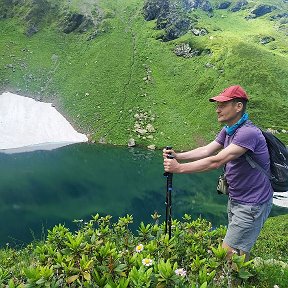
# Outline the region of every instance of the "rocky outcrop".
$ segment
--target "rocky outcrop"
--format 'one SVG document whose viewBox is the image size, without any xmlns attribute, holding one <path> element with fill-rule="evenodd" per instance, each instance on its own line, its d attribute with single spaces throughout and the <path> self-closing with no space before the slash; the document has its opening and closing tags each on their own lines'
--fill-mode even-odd
<svg viewBox="0 0 288 288">
<path fill-rule="evenodd" d="M 185 10 L 190 11 L 194 9 L 201 9 L 206 12 L 212 12 L 213 10 L 213 8 L 211 4 L 208 0 L 184 0 L 183 2 L 183 6 Z"/>
<path fill-rule="evenodd" d="M 148 21 L 153 20 L 158 18 L 160 14 L 164 7 L 166 2 L 168 5 L 168 1 L 158 1 L 154 0 L 156 1 L 146 1 L 144 5 L 143 10 L 144 19 Z"/>
<path fill-rule="evenodd" d="M 288 18 L 288 13 L 281 13 L 274 15 L 269 18 L 272 20 L 278 20 L 286 18 Z"/>
<path fill-rule="evenodd" d="M 165 28 L 165 33 L 162 37 L 163 42 L 164 41 L 168 41 L 176 39 L 183 35 L 187 33 L 190 27 L 190 23 L 191 24 L 189 19 L 177 19 L 177 20 L 169 22 Z"/>
<path fill-rule="evenodd" d="M 65 33 L 70 33 L 74 31 L 81 32 L 86 32 L 90 28 L 94 26 L 94 23 L 91 17 L 91 13 L 71 12 L 69 4 L 59 3 L 62 1 L 38 0 L 5 0 L 0 2 L 0 18 L 9 18 L 16 17 L 24 20 L 24 26 L 27 27 L 25 33 L 29 38 L 40 30 L 44 23 L 46 26 L 50 24 L 55 24 L 55 20 L 57 21 L 59 30 Z"/>
<path fill-rule="evenodd" d="M 210 2 L 208 1 L 204 1 L 200 7 L 203 11 L 208 12 L 209 12 L 209 15 L 212 16 L 213 8 Z"/>
<path fill-rule="evenodd" d="M 62 27 L 62 31 L 67 34 L 77 30 L 79 32 L 84 32 L 86 31 L 93 26 L 93 20 L 81 14 L 77 13 L 68 13 L 65 17 L 63 21 L 60 25 Z"/>
<path fill-rule="evenodd" d="M 216 8 L 219 9 L 226 9 L 230 7 L 228 6 L 230 6 L 232 2 L 230 1 L 226 1 L 224 2 L 223 2 L 217 5 Z"/>
<path fill-rule="evenodd" d="M 237 12 L 243 9 L 245 9 L 248 4 L 248 1 L 244 0 L 239 0 L 241 1 L 236 2 L 234 6 L 230 9 L 230 11 L 235 12 Z"/>
<path fill-rule="evenodd" d="M 163 34 L 158 37 L 158 39 L 162 39 L 164 41 L 168 41 L 173 40 L 187 33 L 193 24 L 190 17 L 189 12 L 195 9 L 201 9 L 206 12 L 211 16 L 213 15 L 213 9 L 211 3 L 207 0 L 178 0 L 174 1 L 170 0 L 146 0 L 143 9 L 143 13 L 144 17 L 147 21 L 156 19 L 156 29 L 163 30 Z"/>
<path fill-rule="evenodd" d="M 260 17 L 266 14 L 270 13 L 274 10 L 278 8 L 275 6 L 270 5 L 266 5 L 262 4 L 264 5 L 260 5 L 255 8 L 251 11 L 251 16 L 254 18 Z"/>
</svg>

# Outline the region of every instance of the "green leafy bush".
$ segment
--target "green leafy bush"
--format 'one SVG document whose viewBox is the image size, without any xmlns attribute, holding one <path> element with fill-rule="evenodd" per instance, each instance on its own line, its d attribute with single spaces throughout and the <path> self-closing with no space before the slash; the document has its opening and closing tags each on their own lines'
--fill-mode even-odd
<svg viewBox="0 0 288 288">
<path fill-rule="evenodd" d="M 111 216 L 100 217 L 97 213 L 89 222 L 76 221 L 80 226 L 78 230 L 74 232 L 62 225 L 58 225 L 49 231 L 46 241 L 36 244 L 32 244 L 25 249 L 25 262 L 20 265 L 22 256 L 9 247 L 3 252 L 6 260 L 1 259 L 0 274 L 1 284 L 8 287 L 160 287 L 222 287 L 237 279 L 247 279 L 252 275 L 250 271 L 252 267 L 251 262 L 244 262 L 244 258 L 235 255 L 230 263 L 226 261 L 226 251 L 220 246 L 226 229 L 222 227 L 213 230 L 210 222 L 202 219 L 192 220 L 190 216 L 185 215 L 182 222 L 173 219 L 173 236 L 170 240 L 164 229 L 164 224 L 141 224 L 135 236 L 128 227 L 133 221 L 133 216 L 120 217 L 116 223 L 112 223 Z"/>
<path fill-rule="evenodd" d="M 277 284 L 281 287 L 287 287 L 288 264 L 283 261 L 258 258 L 245 262 L 244 256 L 233 255 L 232 259 L 226 260 L 227 253 L 221 246 L 222 240 L 226 232 L 226 228 L 222 226 L 212 230 L 211 223 L 203 219 L 192 220 L 190 216 L 185 214 L 182 221 L 172 220 L 172 239 L 165 232 L 165 223 L 158 224 L 158 217 L 153 218 L 156 222 L 152 224 L 141 223 L 135 234 L 128 227 L 133 221 L 133 216 L 120 217 L 116 223 L 112 222 L 112 217 L 108 215 L 103 217 L 97 214 L 87 222 L 80 220 L 75 221 L 79 227 L 78 231 L 73 232 L 61 224 L 48 231 L 48 235 L 45 241 L 31 244 L 20 250 L 13 249 L 8 246 L 0 251 L 0 287 L 103 287 L 107 288 L 146 287 L 190 287 L 201 287 L 272 287 Z M 261 245 L 265 247 L 265 240 L 261 240 L 253 252 L 256 253 Z M 274 218 L 263 231 L 273 223 Z M 278 249 L 275 245 L 272 249 Z"/>
</svg>

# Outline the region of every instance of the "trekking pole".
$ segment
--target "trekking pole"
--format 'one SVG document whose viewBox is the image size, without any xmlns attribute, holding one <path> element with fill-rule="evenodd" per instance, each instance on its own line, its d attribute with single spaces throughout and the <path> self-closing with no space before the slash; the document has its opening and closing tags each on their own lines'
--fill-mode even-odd
<svg viewBox="0 0 288 288">
<path fill-rule="evenodd" d="M 165 201 L 166 207 L 166 215 L 165 230 L 165 234 L 167 234 L 167 229 L 169 233 L 169 239 L 171 238 L 171 234 L 172 216 L 172 181 L 173 173 L 167 172 L 165 172 L 164 175 L 167 179 L 166 199 L 166 203 Z M 172 155 L 168 155 L 167 157 L 168 159 L 172 159 L 175 157 Z M 170 146 L 166 146 L 166 150 L 170 150 L 173 148 Z M 168 230 L 167 228 L 168 225 Z"/>
</svg>

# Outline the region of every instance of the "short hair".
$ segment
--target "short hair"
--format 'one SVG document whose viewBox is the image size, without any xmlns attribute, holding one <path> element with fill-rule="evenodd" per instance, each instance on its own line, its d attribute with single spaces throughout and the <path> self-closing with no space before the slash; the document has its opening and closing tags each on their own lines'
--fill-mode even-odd
<svg viewBox="0 0 288 288">
<path fill-rule="evenodd" d="M 234 99 L 233 98 L 232 102 L 235 103 L 241 102 L 243 105 L 242 116 L 244 114 L 246 110 L 247 104 L 248 101 L 244 99 L 238 98 Z"/>
</svg>

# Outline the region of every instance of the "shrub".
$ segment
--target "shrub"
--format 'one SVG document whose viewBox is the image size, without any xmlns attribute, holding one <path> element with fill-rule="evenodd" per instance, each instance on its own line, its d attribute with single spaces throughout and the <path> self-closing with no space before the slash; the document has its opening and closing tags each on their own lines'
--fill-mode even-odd
<svg viewBox="0 0 288 288">
<path fill-rule="evenodd" d="M 211 223 L 203 219 L 192 220 L 190 215 L 184 215 L 183 221 L 173 220 L 172 225 L 173 238 L 169 239 L 165 232 L 165 224 L 147 224 L 141 223 L 137 233 L 130 232 L 129 226 L 133 221 L 133 216 L 120 217 L 116 223 L 112 223 L 111 216 L 100 217 L 97 213 L 89 222 L 77 221 L 79 229 L 73 233 L 63 225 L 58 225 L 49 231 L 46 241 L 29 245 L 19 254 L 10 248 L 2 250 L 3 256 L 0 261 L 0 283 L 9 287 L 120 287 L 227 287 L 236 281 L 246 281 L 251 276 L 252 262 L 244 262 L 244 257 L 234 255 L 231 261 L 226 262 L 226 251 L 220 246 L 227 228 L 221 226 L 216 229 L 212 229 Z M 25 255 L 25 263 L 21 265 L 22 260 L 21 255 Z"/>
<path fill-rule="evenodd" d="M 0 251 L 0 287 L 102 287 L 106 288 L 151 287 L 173 287 L 177 288 L 186 287 L 251 287 L 288 287 L 287 247 L 283 244 L 287 242 L 287 225 L 285 221 L 286 215 L 269 218 L 252 252 L 259 257 L 245 263 L 244 256 L 235 255 L 228 262 L 226 258 L 227 253 L 221 246 L 222 240 L 226 232 L 226 228 L 222 226 L 214 229 L 208 221 L 203 219 L 192 220 L 191 216 L 185 214 L 182 221 L 172 220 L 172 239 L 165 232 L 165 223 L 158 224 L 159 216 L 152 216 L 156 222 L 152 224 L 141 223 L 135 234 L 128 227 L 133 221 L 133 216 L 120 217 L 116 223 L 112 222 L 112 217 L 108 215 L 102 217 L 97 213 L 90 221 L 75 220 L 78 226 L 78 230 L 74 232 L 60 224 L 48 231 L 47 239 L 42 242 L 30 244 L 23 249 L 16 250 L 8 246 Z"/>
</svg>

